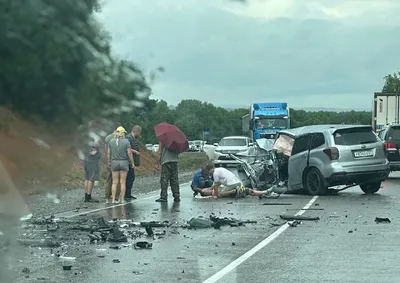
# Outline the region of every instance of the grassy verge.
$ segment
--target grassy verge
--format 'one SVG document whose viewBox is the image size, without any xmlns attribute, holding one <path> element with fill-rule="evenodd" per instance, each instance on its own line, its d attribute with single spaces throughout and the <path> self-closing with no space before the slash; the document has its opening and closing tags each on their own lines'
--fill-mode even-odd
<svg viewBox="0 0 400 283">
<path fill-rule="evenodd" d="M 179 163 L 180 169 L 185 170 L 194 170 L 199 168 L 205 165 L 210 161 L 205 153 L 188 152 L 184 152 L 186 153 L 181 154 L 179 158 L 180 158 Z"/>
</svg>

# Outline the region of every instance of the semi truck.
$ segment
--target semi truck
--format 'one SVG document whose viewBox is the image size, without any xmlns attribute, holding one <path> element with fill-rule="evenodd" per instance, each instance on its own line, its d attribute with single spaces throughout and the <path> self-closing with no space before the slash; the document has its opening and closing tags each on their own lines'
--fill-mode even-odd
<svg viewBox="0 0 400 283">
<path fill-rule="evenodd" d="M 381 130 L 385 125 L 392 124 L 400 124 L 400 93 L 389 93 L 375 92 L 374 95 L 373 105 L 372 112 L 372 125 L 373 129 L 377 132 Z"/>
<path fill-rule="evenodd" d="M 255 141 L 261 138 L 274 139 L 277 132 L 282 129 L 286 129 L 290 128 L 290 110 L 285 102 L 276 102 L 270 103 L 264 102 L 266 103 L 253 103 L 249 109 L 249 113 L 242 117 L 242 130 L 244 135 L 249 136 L 251 140 Z"/>
</svg>

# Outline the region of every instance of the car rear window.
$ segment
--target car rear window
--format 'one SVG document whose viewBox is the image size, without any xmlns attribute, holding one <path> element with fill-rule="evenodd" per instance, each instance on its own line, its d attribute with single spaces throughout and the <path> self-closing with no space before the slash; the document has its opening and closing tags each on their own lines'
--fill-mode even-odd
<svg viewBox="0 0 400 283">
<path fill-rule="evenodd" d="M 338 130 L 333 134 L 334 136 L 334 140 L 336 145 L 352 145 L 363 144 L 374 143 L 378 141 L 377 136 L 373 133 L 371 129 L 367 128 L 349 128 L 351 129 L 346 129 Z"/>
<path fill-rule="evenodd" d="M 392 140 L 400 140 L 400 127 L 392 127 L 389 132 L 388 134 L 388 138 Z"/>
</svg>

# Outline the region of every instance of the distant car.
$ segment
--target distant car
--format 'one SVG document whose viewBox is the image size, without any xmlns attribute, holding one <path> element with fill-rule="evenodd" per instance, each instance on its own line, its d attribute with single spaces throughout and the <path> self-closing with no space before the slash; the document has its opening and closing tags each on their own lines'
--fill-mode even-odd
<svg viewBox="0 0 400 283">
<path fill-rule="evenodd" d="M 194 140 L 193 143 L 194 143 L 195 151 L 203 152 L 204 150 L 204 146 L 206 143 L 206 141 L 198 140 Z"/>
<path fill-rule="evenodd" d="M 387 178 L 389 173 L 389 162 L 386 156 L 386 149 L 383 143 L 372 130 L 371 126 L 349 125 L 317 125 L 279 131 L 273 148 L 278 149 L 280 139 L 284 153 L 289 154 L 287 167 L 288 185 L 290 190 L 302 189 L 312 195 L 322 195 L 327 193 L 328 187 L 344 185 L 359 185 L 362 191 L 368 194 L 376 193 L 381 188 L 381 182 Z"/>
<path fill-rule="evenodd" d="M 153 147 L 153 144 L 146 144 L 145 146 L 147 150 L 151 151 Z"/>
<path fill-rule="evenodd" d="M 205 144 L 203 148 L 204 153 L 206 154 L 209 160 L 214 160 L 216 146 L 207 144 Z"/>
<path fill-rule="evenodd" d="M 232 164 L 238 164 L 238 161 L 229 156 L 230 154 L 237 155 L 247 155 L 250 149 L 253 145 L 252 141 L 248 137 L 240 136 L 230 136 L 228 137 L 224 137 L 219 143 L 215 143 L 214 146 L 216 147 L 214 153 L 214 164 L 217 166 L 226 166 Z"/>
<path fill-rule="evenodd" d="M 152 150 L 155 154 L 158 150 L 159 148 L 159 145 L 157 144 L 152 146 Z"/>
<path fill-rule="evenodd" d="M 391 171 L 400 171 L 400 124 L 392 124 L 385 126 L 378 134 L 379 138 L 383 141 L 387 152 L 387 157 L 389 161 Z"/>
</svg>

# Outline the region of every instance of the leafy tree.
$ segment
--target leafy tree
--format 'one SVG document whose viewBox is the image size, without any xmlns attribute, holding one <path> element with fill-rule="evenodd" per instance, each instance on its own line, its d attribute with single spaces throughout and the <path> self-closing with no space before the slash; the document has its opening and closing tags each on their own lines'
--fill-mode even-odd
<svg viewBox="0 0 400 283">
<path fill-rule="evenodd" d="M 113 58 L 110 54 L 109 37 L 94 20 L 93 13 L 100 8 L 98 0 L 85 0 L 81 1 L 67 0 L 60 1 L 42 0 L 0 0 L 0 6 L 3 11 L 0 15 L 0 59 L 0 105 L 10 105 L 13 110 L 25 116 L 35 117 L 58 126 L 73 126 L 95 117 L 109 117 L 131 109 L 143 98 L 139 93 L 148 94 L 150 90 L 141 71 L 132 63 Z"/>
<path fill-rule="evenodd" d="M 388 74 L 388 75 L 384 77 L 385 82 L 383 87 L 382 92 L 387 93 L 400 93 L 400 72 L 396 72 L 392 74 Z"/>
<path fill-rule="evenodd" d="M 137 123 L 143 126 L 143 132 L 142 139 L 143 143 L 156 143 L 153 127 L 157 124 L 164 121 L 177 125 L 187 136 L 189 140 L 203 139 L 203 131 L 207 131 L 211 134 L 204 136 L 209 143 L 217 142 L 225 136 L 236 135 L 242 135 L 242 127 L 241 118 L 250 110 L 242 108 L 232 110 L 228 110 L 214 105 L 208 102 L 203 102 L 194 99 L 182 100 L 175 108 L 169 107 L 166 101 L 160 100 L 147 99 L 145 103 L 153 105 L 149 108 L 145 107 L 136 110 L 126 115 L 123 123 L 129 127 Z M 293 127 L 297 127 L 318 124 L 339 124 L 343 123 L 352 124 L 371 124 L 371 112 L 367 111 L 355 111 L 339 112 L 327 111 L 309 112 L 302 110 L 295 110 L 291 109 L 291 115 Z"/>
</svg>

